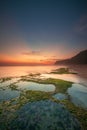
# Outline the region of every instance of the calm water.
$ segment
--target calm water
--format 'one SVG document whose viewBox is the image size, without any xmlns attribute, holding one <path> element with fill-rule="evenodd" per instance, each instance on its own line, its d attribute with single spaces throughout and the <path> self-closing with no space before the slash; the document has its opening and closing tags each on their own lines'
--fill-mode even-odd
<svg viewBox="0 0 87 130">
<path fill-rule="evenodd" d="M 61 79 L 74 82 L 70 88 L 67 91 L 70 96 L 71 102 L 72 102 L 76 105 L 78 105 L 82 107 L 87 109 L 87 66 L 71 66 L 70 68 L 78 73 L 79 74 L 47 74 L 50 72 L 55 69 L 57 69 L 63 67 L 68 67 L 66 66 L 29 66 L 25 67 L 20 66 L 16 67 L 18 66 L 14 67 L 0 67 L 0 78 L 3 77 L 14 77 L 10 79 L 12 80 L 4 81 L 2 84 L 0 81 L 0 103 L 2 103 L 2 101 L 7 101 L 6 103 L 12 99 L 14 99 L 15 101 L 11 105 L 15 104 L 16 107 L 16 98 L 20 99 L 21 92 L 23 92 L 23 90 L 28 90 L 39 91 L 50 92 L 55 91 L 56 87 L 54 85 L 50 84 L 41 84 L 33 82 L 22 81 L 20 80 L 21 76 L 27 75 L 31 73 L 41 73 L 41 75 L 37 77 L 44 79 L 42 78 L 52 78 Z M 17 119 L 13 118 L 13 115 L 12 115 L 12 119 L 9 122 L 9 127 L 11 130 L 15 128 L 18 129 L 22 130 L 24 129 L 28 130 L 29 129 L 38 129 L 38 127 L 42 130 L 46 129 L 48 130 L 50 129 L 49 125 L 53 129 L 57 128 L 62 130 L 63 129 L 78 130 L 76 129 L 81 130 L 80 124 L 76 118 L 72 115 L 70 113 L 63 105 L 59 104 L 56 103 L 49 100 L 45 101 L 36 101 L 32 103 L 28 103 L 24 105 L 19 109 L 16 111 L 15 111 L 14 115 L 17 114 Z M 67 95 L 60 93 L 58 93 L 51 96 L 55 98 L 55 99 L 62 100 L 66 99 L 69 97 Z M 7 111 L 3 113 L 6 114 L 5 117 L 2 117 L 1 115 L 0 119 L 1 121 L 5 121 L 2 119 L 8 119 L 9 115 L 10 113 L 10 115 L 13 114 L 13 108 L 10 107 L 10 111 L 8 114 Z M 12 89 L 8 86 L 11 84 L 19 86 L 16 88 L 19 90 L 10 90 Z M 4 123 L 1 122 L 0 126 L 1 130 L 3 130 Z"/>
<path fill-rule="evenodd" d="M 59 100 L 63 100 L 68 98 L 67 97 L 66 95 L 61 93 L 56 93 L 58 94 L 53 95 L 54 98 Z"/>
<path fill-rule="evenodd" d="M 8 66 L 0 67 L 0 77 L 9 77 L 9 76 L 13 77 L 17 76 L 16 77 L 27 75 L 31 73 L 41 73 L 41 77 L 44 78 L 54 78 L 61 79 L 74 82 L 75 83 L 79 83 L 84 85 L 87 86 L 87 65 L 82 65 L 66 66 L 57 66 L 53 65 L 55 66 Z M 72 75 L 74 74 L 67 74 L 69 75 L 65 74 L 60 75 L 58 74 L 46 74 L 55 69 L 61 68 L 62 67 L 68 67 L 74 71 L 75 71 L 79 74 L 74 75 L 76 74 Z"/>
<path fill-rule="evenodd" d="M 19 78 L 11 78 L 13 79 L 0 83 L 0 88 L 6 87 L 13 83 L 19 82 L 17 81 L 21 79 Z"/>
<path fill-rule="evenodd" d="M 16 76 L 26 75 L 30 73 L 43 73 L 50 72 L 52 70 L 63 67 L 68 67 L 72 69 L 77 72 L 78 72 L 79 76 L 80 76 L 86 79 L 87 81 L 87 65 L 81 65 L 67 66 L 60 66 L 56 65 L 58 66 L 52 65 L 54 66 L 0 66 L 0 77 Z"/>
<path fill-rule="evenodd" d="M 69 66 L 72 70 L 77 72 L 79 74 L 47 74 L 50 72 L 55 69 L 63 67 L 67 67 L 68 66 L 28 66 L 24 67 L 26 66 L 21 67 L 23 66 L 9 67 L 0 67 L 0 77 L 8 77 L 10 76 L 15 77 L 11 79 L 11 80 L 3 82 L 4 83 L 0 83 L 0 88 L 4 88 L 9 85 L 16 82 L 20 79 L 20 76 L 27 75 L 31 73 L 41 73 L 40 79 L 41 78 L 51 78 L 62 79 L 67 81 L 71 81 L 74 82 L 74 83 L 71 88 L 69 88 L 68 92 L 71 97 L 71 101 L 77 105 L 83 106 L 84 108 L 84 105 L 87 109 L 87 102 L 86 104 L 87 96 L 87 65 L 83 65 L 79 66 Z M 46 92 L 55 91 L 55 86 L 53 85 L 49 85 L 51 84 L 47 85 L 41 84 L 30 82 L 22 82 L 22 81 L 18 83 L 15 84 L 19 86 L 17 87 L 21 89 L 34 90 L 44 91 Z M 8 100 L 9 96 L 10 98 L 14 98 L 14 96 L 18 96 L 18 92 L 13 92 L 12 94 L 12 91 L 8 90 L 2 90 L 0 91 L 1 95 L 1 96 L 5 95 L 4 97 L 4 99 L 2 96 L 1 99 L 3 98 L 4 100 L 5 96 Z M 57 94 L 55 98 L 66 98 L 62 96 L 64 96 L 65 95 L 61 95 Z"/>
<path fill-rule="evenodd" d="M 0 90 L 0 102 L 5 101 L 18 97 L 20 94 L 20 92 L 15 90 L 7 89 L 3 90 Z"/>
<path fill-rule="evenodd" d="M 50 92 L 55 91 L 55 86 L 51 84 L 41 84 L 33 82 L 22 81 L 18 83 L 15 84 L 19 87 L 17 88 L 22 90 L 26 89 L 24 90 L 30 90 L 39 91 Z"/>
<path fill-rule="evenodd" d="M 54 69 L 62 67 L 66 67 L 64 66 L 8 66 L 6 67 L 5 65 L 4 67 L 0 67 L 0 77 L 16 76 L 20 76 L 29 74 L 30 73 L 44 73 L 49 72 Z"/>
<path fill-rule="evenodd" d="M 79 84 L 73 84 L 71 88 L 68 89 L 68 93 L 70 96 L 71 100 L 75 105 L 85 107 L 83 108 L 87 108 L 87 87 L 84 86 Z"/>
</svg>

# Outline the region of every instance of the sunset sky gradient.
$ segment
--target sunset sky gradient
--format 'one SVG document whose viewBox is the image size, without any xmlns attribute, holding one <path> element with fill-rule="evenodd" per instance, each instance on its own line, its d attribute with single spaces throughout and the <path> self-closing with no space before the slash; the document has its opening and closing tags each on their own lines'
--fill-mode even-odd
<svg viewBox="0 0 87 130">
<path fill-rule="evenodd" d="M 87 49 L 87 0 L 2 0 L 0 4 L 0 65 L 31 65 L 48 64 L 52 64 L 57 60 L 62 59 L 69 58 L 76 54 L 80 51 L 86 49 Z"/>
</svg>

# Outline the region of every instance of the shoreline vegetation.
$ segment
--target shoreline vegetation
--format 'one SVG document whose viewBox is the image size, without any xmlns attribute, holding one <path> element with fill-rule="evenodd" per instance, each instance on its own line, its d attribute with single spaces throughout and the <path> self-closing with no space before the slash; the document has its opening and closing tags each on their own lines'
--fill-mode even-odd
<svg viewBox="0 0 87 130">
<path fill-rule="evenodd" d="M 66 81 L 58 79 L 54 79 L 50 78 L 46 79 L 41 79 L 37 77 L 40 76 L 40 73 L 34 74 L 30 73 L 32 74 L 25 76 L 20 76 L 20 78 L 17 82 L 25 81 L 30 82 L 34 82 L 42 84 L 52 84 L 56 87 L 55 91 L 51 92 L 34 91 L 32 90 L 21 90 L 17 88 L 19 87 L 15 84 L 16 82 L 9 85 L 4 89 L 6 89 L 10 88 L 12 92 L 13 91 L 15 90 L 20 91 L 20 96 L 12 99 L 10 100 L 0 102 L 0 124 L 1 130 L 3 129 L 5 130 L 9 129 L 9 125 L 11 121 L 12 120 L 17 118 L 17 115 L 14 113 L 18 110 L 24 105 L 29 102 L 39 101 L 41 100 L 45 100 L 47 99 L 57 103 L 63 104 L 69 111 L 71 113 L 77 118 L 80 123 L 82 127 L 82 130 L 86 130 L 87 126 L 87 110 L 80 107 L 74 105 L 70 100 L 69 96 L 67 92 L 67 89 L 72 86 L 73 83 L 71 82 Z M 53 95 L 58 93 L 62 93 L 67 95 L 68 97 L 68 99 L 59 100 L 54 98 Z M 71 73 L 68 68 L 61 68 L 51 72 L 52 73 L 61 73 L 59 74 L 67 73 L 65 74 Z M 11 77 L 6 77 L 8 78 L 1 78 L 0 81 L 1 84 L 12 79 Z"/>
</svg>

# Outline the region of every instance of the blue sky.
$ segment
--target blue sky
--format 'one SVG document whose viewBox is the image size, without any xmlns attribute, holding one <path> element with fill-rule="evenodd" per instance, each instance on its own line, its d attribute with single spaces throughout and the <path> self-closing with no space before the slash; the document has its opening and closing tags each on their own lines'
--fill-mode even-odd
<svg viewBox="0 0 87 130">
<path fill-rule="evenodd" d="M 80 51 L 80 50 L 87 49 L 87 1 L 85 0 L 2 0 L 0 6 L 0 20 L 1 18 L 0 27 L 0 54 L 9 56 L 12 55 L 16 56 L 16 54 L 20 53 L 20 55 L 27 54 L 30 58 L 31 56 L 31 52 L 35 57 L 35 54 L 42 55 L 43 57 L 47 57 L 47 59 L 53 59 L 54 56 L 56 60 L 57 59 L 61 59 L 72 56 L 73 55 Z M 21 47 L 23 49 L 19 49 L 19 52 L 17 52 L 17 49 Z M 39 60 L 45 59 L 40 57 Z"/>
</svg>

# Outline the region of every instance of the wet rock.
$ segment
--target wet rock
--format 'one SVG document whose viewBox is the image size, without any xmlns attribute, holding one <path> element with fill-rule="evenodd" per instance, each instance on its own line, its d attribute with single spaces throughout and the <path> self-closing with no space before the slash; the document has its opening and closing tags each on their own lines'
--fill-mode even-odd
<svg viewBox="0 0 87 130">
<path fill-rule="evenodd" d="M 56 103 L 49 100 L 44 100 L 46 101 L 40 101 L 29 103 L 28 103 L 22 107 L 17 112 L 17 118 L 11 121 L 11 123 L 9 128 L 12 130 L 17 130 L 15 129 L 20 130 L 81 130 L 81 129 L 80 125 L 77 119 L 72 115 L 71 114 L 63 105 L 59 104 Z"/>
</svg>

